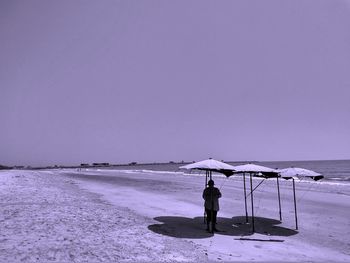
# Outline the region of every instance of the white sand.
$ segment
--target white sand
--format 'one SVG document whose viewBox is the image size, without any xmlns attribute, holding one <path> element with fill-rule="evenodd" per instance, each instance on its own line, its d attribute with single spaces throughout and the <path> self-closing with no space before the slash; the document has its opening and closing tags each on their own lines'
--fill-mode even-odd
<svg viewBox="0 0 350 263">
<path fill-rule="evenodd" d="M 251 234 L 251 225 L 244 224 L 244 210 L 242 182 L 240 177 L 226 179 L 220 176 L 215 179 L 223 194 L 219 216 L 218 228 L 224 231 L 212 235 L 204 231 L 205 226 L 202 222 L 203 204 L 201 197 L 205 177 L 166 173 L 128 172 L 101 170 L 80 171 L 70 170 L 58 171 L 0 171 L 0 262 L 99 262 L 190 261 L 194 262 L 211 261 L 225 261 L 344 262 L 350 262 L 350 192 L 349 185 L 297 183 L 299 231 L 295 231 L 291 184 L 287 181 L 281 181 L 282 207 L 282 224 L 278 220 L 278 206 L 275 180 L 266 181 L 255 192 L 256 233 Z M 277 240 L 281 242 L 242 240 L 239 238 L 266 240 Z M 249 212 L 250 215 L 250 199 L 248 199 Z"/>
</svg>

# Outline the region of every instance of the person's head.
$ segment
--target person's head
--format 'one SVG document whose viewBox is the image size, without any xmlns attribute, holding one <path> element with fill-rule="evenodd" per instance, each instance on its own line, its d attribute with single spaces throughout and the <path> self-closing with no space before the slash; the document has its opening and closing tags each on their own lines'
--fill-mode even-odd
<svg viewBox="0 0 350 263">
<path fill-rule="evenodd" d="M 214 181 L 213 180 L 209 180 L 208 182 L 208 186 L 214 186 Z"/>
</svg>

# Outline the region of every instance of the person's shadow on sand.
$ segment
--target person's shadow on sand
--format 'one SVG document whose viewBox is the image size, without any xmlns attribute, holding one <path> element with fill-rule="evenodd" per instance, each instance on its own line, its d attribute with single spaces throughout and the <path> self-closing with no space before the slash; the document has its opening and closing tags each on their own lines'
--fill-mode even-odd
<svg viewBox="0 0 350 263">
<path fill-rule="evenodd" d="M 148 226 L 148 229 L 156 233 L 168 236 L 180 238 L 187 238 L 198 239 L 210 237 L 214 235 L 204 230 L 206 225 L 203 222 L 203 217 L 197 217 L 193 218 L 170 216 L 162 216 L 154 218 L 157 221 L 161 222 L 161 224 L 153 224 Z M 231 236 L 248 236 L 253 234 L 251 224 L 245 224 L 245 217 L 239 216 L 240 217 L 226 218 L 219 217 L 217 223 L 217 227 L 220 231 L 214 233 L 217 234 Z M 255 233 L 257 233 L 269 236 L 289 236 L 297 234 L 298 232 L 294 230 L 276 225 L 282 223 L 278 220 L 259 217 L 255 217 Z M 249 222 L 251 222 L 251 218 L 249 218 Z"/>
</svg>

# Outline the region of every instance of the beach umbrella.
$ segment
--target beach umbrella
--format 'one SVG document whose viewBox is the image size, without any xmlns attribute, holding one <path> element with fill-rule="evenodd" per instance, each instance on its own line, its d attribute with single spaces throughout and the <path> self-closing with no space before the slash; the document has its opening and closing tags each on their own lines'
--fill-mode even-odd
<svg viewBox="0 0 350 263">
<path fill-rule="evenodd" d="M 227 177 L 233 175 L 233 170 L 234 172 L 233 166 L 230 165 L 223 162 L 218 161 L 211 158 L 208 159 L 183 166 L 179 167 L 181 169 L 193 170 L 193 169 L 206 171 L 206 175 L 205 186 L 206 188 L 208 181 L 208 179 L 212 180 L 212 172 L 222 173 L 223 174 Z M 204 210 L 204 212 L 204 221 L 205 223 L 205 218 L 206 214 Z"/>
<path fill-rule="evenodd" d="M 278 171 L 282 178 L 286 179 L 287 180 L 292 179 L 293 187 L 294 206 L 295 214 L 295 218 L 296 230 L 298 230 L 298 225 L 297 210 L 296 199 L 295 182 L 295 178 L 299 179 L 308 178 L 317 181 L 324 178 L 324 176 L 314 171 L 302 168 L 294 167 L 289 167 L 291 168 L 279 169 Z"/>
<path fill-rule="evenodd" d="M 265 179 L 274 177 L 277 178 L 278 193 L 279 207 L 280 221 L 281 219 L 281 212 L 280 193 L 279 191 L 278 172 L 277 170 L 267 167 L 259 165 L 248 163 L 248 164 L 233 166 L 235 173 L 242 173 L 243 175 L 244 189 L 245 207 L 246 217 L 246 222 L 248 222 L 247 201 L 246 186 L 245 175 L 247 172 L 250 176 L 250 194 L 251 198 L 252 220 L 252 228 L 253 232 L 255 231 L 254 220 L 254 204 L 253 191 L 264 181 L 261 181 L 253 190 L 252 176 L 261 177 Z"/>
<path fill-rule="evenodd" d="M 230 165 L 220 161 L 214 160 L 216 159 L 209 158 L 209 159 L 197 162 L 192 163 L 184 166 L 178 167 L 181 169 L 193 170 L 193 169 L 206 171 L 206 180 L 205 185 L 206 187 L 208 179 L 212 179 L 212 172 L 222 173 L 223 174 L 227 177 L 233 175 L 233 166 Z"/>
<path fill-rule="evenodd" d="M 325 177 L 321 175 L 321 174 L 314 171 L 302 168 L 294 167 L 289 167 L 291 168 L 279 169 L 278 170 L 278 171 L 282 177 L 286 179 L 290 179 L 294 177 L 301 178 L 310 178 L 316 181 L 321 179 Z"/>
<path fill-rule="evenodd" d="M 227 176 L 227 177 L 233 174 L 233 166 L 220 161 L 214 160 L 216 159 L 209 158 L 209 159 L 197 162 L 192 163 L 184 166 L 178 167 L 181 169 L 188 169 L 186 170 L 194 169 L 221 173 Z"/>
</svg>

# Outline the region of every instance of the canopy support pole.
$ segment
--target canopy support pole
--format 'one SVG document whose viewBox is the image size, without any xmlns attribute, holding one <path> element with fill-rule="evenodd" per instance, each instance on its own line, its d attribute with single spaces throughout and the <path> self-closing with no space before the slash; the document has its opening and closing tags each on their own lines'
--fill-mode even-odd
<svg viewBox="0 0 350 263">
<path fill-rule="evenodd" d="M 279 209 L 279 213 L 280 221 L 282 221 L 281 205 L 280 195 L 279 180 L 277 175 L 277 185 L 278 195 Z"/>
<path fill-rule="evenodd" d="M 295 217 L 296 230 L 298 230 L 298 225 L 297 212 L 296 199 L 295 186 L 295 182 L 294 178 L 292 178 L 293 186 L 294 203 Z"/>
<path fill-rule="evenodd" d="M 205 189 L 207 187 L 208 179 L 208 172 L 206 169 L 206 176 L 205 185 Z"/>
<path fill-rule="evenodd" d="M 210 192 L 211 194 L 211 212 L 210 210 L 211 214 L 211 233 L 214 233 L 215 226 L 214 217 L 214 205 L 213 194 L 213 190 L 212 188 Z M 209 171 L 210 179 L 211 181 L 212 175 L 212 171 Z"/>
<path fill-rule="evenodd" d="M 252 229 L 253 233 L 255 232 L 254 217 L 254 210 L 253 195 L 253 190 L 252 177 L 252 173 L 250 173 L 250 188 L 251 192 L 250 193 L 251 197 L 251 201 L 252 217 Z"/>
<path fill-rule="evenodd" d="M 205 185 L 204 189 L 206 189 L 208 181 L 208 175 L 209 171 L 206 170 L 206 176 Z M 204 215 L 203 217 L 204 221 L 204 225 L 206 222 L 206 211 L 204 206 Z"/>
<path fill-rule="evenodd" d="M 246 186 L 245 173 L 243 173 L 243 179 L 244 189 L 244 193 L 245 209 L 245 213 L 246 223 L 248 223 L 248 218 L 247 205 L 247 201 Z"/>
</svg>

